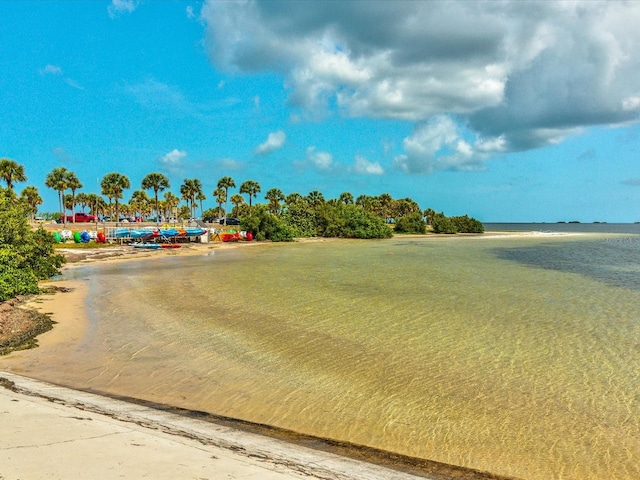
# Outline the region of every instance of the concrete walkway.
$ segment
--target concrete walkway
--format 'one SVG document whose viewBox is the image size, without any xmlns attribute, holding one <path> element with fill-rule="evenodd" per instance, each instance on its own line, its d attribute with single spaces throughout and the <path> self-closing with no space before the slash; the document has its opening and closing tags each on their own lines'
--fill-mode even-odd
<svg viewBox="0 0 640 480">
<path fill-rule="evenodd" d="M 131 479 L 229 479 L 282 480 L 310 478 L 342 480 L 416 480 L 416 476 L 251 433 L 130 403 L 56 386 L 0 371 L 0 480 L 56 479 L 87 479 L 96 480 L 120 478 Z"/>
</svg>

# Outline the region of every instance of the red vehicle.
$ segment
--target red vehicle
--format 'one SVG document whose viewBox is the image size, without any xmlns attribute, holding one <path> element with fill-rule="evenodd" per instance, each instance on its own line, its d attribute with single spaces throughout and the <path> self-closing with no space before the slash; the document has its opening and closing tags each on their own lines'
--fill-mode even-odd
<svg viewBox="0 0 640 480">
<path fill-rule="evenodd" d="M 95 216 L 91 215 L 81 212 L 77 212 L 75 215 L 75 222 L 77 223 L 96 222 L 97 220 Z M 67 223 L 73 223 L 74 221 L 74 216 L 72 215 L 66 215 L 65 218 Z"/>
</svg>

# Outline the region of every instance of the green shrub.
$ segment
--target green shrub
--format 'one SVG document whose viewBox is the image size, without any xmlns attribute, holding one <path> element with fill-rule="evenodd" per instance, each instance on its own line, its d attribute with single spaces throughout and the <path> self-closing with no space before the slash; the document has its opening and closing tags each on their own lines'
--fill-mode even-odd
<svg viewBox="0 0 640 480">
<path fill-rule="evenodd" d="M 484 233 L 484 225 L 479 221 L 466 215 L 462 216 L 458 216 L 449 218 L 453 223 L 458 233 Z"/>
<path fill-rule="evenodd" d="M 395 226 L 395 232 L 401 233 L 422 234 L 426 233 L 426 223 L 421 213 L 411 213 L 396 220 Z"/>
<path fill-rule="evenodd" d="M 270 214 L 264 206 L 260 205 L 255 207 L 252 215 L 243 218 L 241 222 L 241 228 L 252 233 L 254 237 L 257 241 L 266 240 L 270 240 L 275 242 L 292 241 L 295 237 L 293 228 L 288 225 L 279 217 L 271 213 Z"/>
<path fill-rule="evenodd" d="M 484 225 L 479 221 L 467 215 L 451 217 L 447 217 L 442 213 L 435 213 L 432 222 L 434 232 L 437 233 L 451 234 L 460 233 L 484 233 Z"/>
<path fill-rule="evenodd" d="M 433 229 L 434 233 L 451 234 L 458 233 L 455 224 L 447 217 L 441 213 L 435 215 L 432 222 Z"/>
<path fill-rule="evenodd" d="M 325 237 L 356 238 L 360 239 L 389 238 L 393 235 L 392 229 L 388 227 L 380 217 L 366 211 L 360 207 L 355 205 L 345 205 L 333 206 L 326 204 L 319 209 L 319 223 L 318 230 L 321 235 Z"/>
<path fill-rule="evenodd" d="M 35 231 L 30 228 L 27 218 L 27 207 L 23 204 L 12 199 L 4 188 L 0 192 L 0 301 L 4 301 L 18 295 L 38 293 L 38 281 L 49 278 L 54 275 L 59 274 L 59 269 L 64 261 L 64 257 L 54 253 L 54 238 L 41 227 Z"/>
</svg>

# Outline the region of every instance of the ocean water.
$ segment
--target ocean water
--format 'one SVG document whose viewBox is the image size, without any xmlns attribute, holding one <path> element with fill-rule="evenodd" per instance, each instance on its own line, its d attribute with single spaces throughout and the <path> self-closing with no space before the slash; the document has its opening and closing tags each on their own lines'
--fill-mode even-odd
<svg viewBox="0 0 640 480">
<path fill-rule="evenodd" d="M 91 286 L 91 324 L 81 343 L 41 357 L 29 373 L 53 381 L 273 425 L 298 432 L 356 443 L 394 452 L 524 479 L 627 480 L 640 479 L 640 235 L 596 234 L 573 236 L 402 238 L 377 241 L 337 241 L 266 245 L 232 250 L 213 250 L 210 255 L 90 266 L 67 272 L 66 276 L 86 279 Z"/>
</svg>

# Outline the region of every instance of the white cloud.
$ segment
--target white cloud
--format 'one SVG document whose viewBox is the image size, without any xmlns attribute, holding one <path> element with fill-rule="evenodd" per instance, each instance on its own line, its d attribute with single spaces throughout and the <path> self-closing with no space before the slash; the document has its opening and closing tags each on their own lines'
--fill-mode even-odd
<svg viewBox="0 0 640 480">
<path fill-rule="evenodd" d="M 187 154 L 184 150 L 179 150 L 175 148 L 168 153 L 162 156 L 159 160 L 160 164 L 168 168 L 173 168 L 180 167 Z"/>
<path fill-rule="evenodd" d="M 186 14 L 187 18 L 192 19 L 193 19 L 197 16 L 195 14 L 192 6 L 187 6 L 186 9 Z"/>
<path fill-rule="evenodd" d="M 122 13 L 132 13 L 137 8 L 139 4 L 139 0 L 112 0 L 111 4 L 107 8 L 108 13 L 111 18 L 115 18 Z"/>
<path fill-rule="evenodd" d="M 377 162 L 372 162 L 360 155 L 356 155 L 355 160 L 355 164 L 350 170 L 354 173 L 362 175 L 381 175 L 385 172 L 381 165 Z"/>
<path fill-rule="evenodd" d="M 276 71 L 285 77 L 291 104 L 302 109 L 302 115 L 329 114 L 376 118 L 404 119 L 421 125 L 435 117 L 455 117 L 478 141 L 467 148 L 463 143 L 451 146 L 451 164 L 468 161 L 479 152 L 525 150 L 556 143 L 593 125 L 620 125 L 639 121 L 640 103 L 637 87 L 640 76 L 640 29 L 636 28 L 640 12 L 640 2 L 574 1 L 570 2 L 470 1 L 299 2 L 271 1 L 220 2 L 208 0 L 202 8 L 202 18 L 207 27 L 207 48 L 212 61 L 228 71 Z"/>
<path fill-rule="evenodd" d="M 38 71 L 42 74 L 61 75 L 62 75 L 62 68 L 58 66 L 50 64 L 48 64 L 43 68 Z"/>
<path fill-rule="evenodd" d="M 76 89 L 80 90 L 84 90 L 84 87 L 73 79 L 67 78 L 66 81 L 67 84 Z"/>
<path fill-rule="evenodd" d="M 631 97 L 624 98 L 622 101 L 622 109 L 628 111 L 636 111 L 640 110 L 640 97 L 636 96 L 629 96 Z"/>
<path fill-rule="evenodd" d="M 405 153 L 394 158 L 394 166 L 407 173 L 418 174 L 428 174 L 438 170 L 452 170 L 463 171 L 484 169 L 482 163 L 490 154 L 501 153 L 503 146 L 502 139 L 479 139 L 472 143 L 464 138 L 460 126 L 448 116 L 435 116 L 426 123 L 418 125 L 410 136 L 404 139 L 403 146 Z"/>
<path fill-rule="evenodd" d="M 286 135 L 284 131 L 278 131 L 269 134 L 267 140 L 263 143 L 258 146 L 253 150 L 255 155 L 265 156 L 283 147 L 285 143 L 286 139 Z"/>
<path fill-rule="evenodd" d="M 316 152 L 314 146 L 309 146 L 306 151 L 306 159 L 307 163 L 311 164 L 314 168 L 320 171 L 330 171 L 333 167 L 333 157 L 330 153 L 326 152 Z"/>
</svg>

